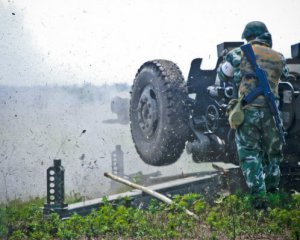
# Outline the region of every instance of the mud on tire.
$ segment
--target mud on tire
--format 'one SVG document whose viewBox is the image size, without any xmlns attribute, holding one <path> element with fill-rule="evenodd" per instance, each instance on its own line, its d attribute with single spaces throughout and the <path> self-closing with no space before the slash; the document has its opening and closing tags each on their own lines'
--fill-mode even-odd
<svg viewBox="0 0 300 240">
<path fill-rule="evenodd" d="M 151 165 L 158 166 L 166 165 L 174 163 L 180 156 L 185 147 L 185 143 L 189 132 L 188 122 L 189 118 L 189 113 L 187 103 L 187 91 L 183 76 L 177 65 L 170 61 L 164 60 L 155 60 L 144 63 L 137 72 L 133 85 L 130 103 L 130 121 L 132 137 L 137 151 L 142 160 L 146 163 Z"/>
</svg>

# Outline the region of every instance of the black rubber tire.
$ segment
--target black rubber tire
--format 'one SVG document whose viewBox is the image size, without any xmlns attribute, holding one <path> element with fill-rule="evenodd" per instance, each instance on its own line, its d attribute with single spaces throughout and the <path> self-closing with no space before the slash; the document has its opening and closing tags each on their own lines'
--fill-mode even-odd
<svg viewBox="0 0 300 240">
<path fill-rule="evenodd" d="M 176 162 L 184 150 L 186 141 L 189 133 L 189 127 L 188 123 L 189 117 L 189 112 L 187 103 L 188 95 L 185 81 L 179 68 L 173 62 L 166 60 L 154 60 L 145 63 L 141 66 L 137 73 L 133 84 L 130 103 L 130 124 L 132 137 L 137 151 L 142 160 L 149 165 L 158 166 L 168 165 Z"/>
</svg>

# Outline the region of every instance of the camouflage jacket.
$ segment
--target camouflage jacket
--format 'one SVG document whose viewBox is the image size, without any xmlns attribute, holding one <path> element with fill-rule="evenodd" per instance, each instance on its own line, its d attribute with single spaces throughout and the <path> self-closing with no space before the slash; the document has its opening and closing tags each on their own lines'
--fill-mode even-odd
<svg viewBox="0 0 300 240">
<path fill-rule="evenodd" d="M 240 48 L 235 48 L 228 53 L 224 58 L 223 62 L 218 69 L 218 76 L 221 81 L 231 81 L 234 85 L 238 91 L 239 96 L 246 95 L 258 85 L 258 80 L 254 77 L 247 77 L 248 73 L 253 73 L 252 67 L 244 55 Z M 287 77 L 289 72 L 285 59 L 283 55 L 273 50 L 264 44 L 254 41 L 252 45 L 257 58 L 257 62 L 267 73 L 269 81 L 270 87 L 275 95 L 278 98 L 278 86 L 279 80 L 281 76 Z M 263 96 L 259 96 L 249 105 L 260 106 L 265 106 L 265 101 Z"/>
</svg>

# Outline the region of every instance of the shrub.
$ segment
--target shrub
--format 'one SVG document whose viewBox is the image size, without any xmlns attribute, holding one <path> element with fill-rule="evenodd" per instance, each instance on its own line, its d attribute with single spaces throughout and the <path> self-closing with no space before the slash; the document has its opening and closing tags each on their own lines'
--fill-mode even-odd
<svg viewBox="0 0 300 240">
<path fill-rule="evenodd" d="M 0 208 L 0 237 L 12 239 L 85 239 L 102 238 L 106 239 L 113 238 L 148 238 L 162 239 L 166 238 L 191 239 L 236 239 L 236 237 L 258 239 L 268 235 L 271 240 L 275 236 L 287 239 L 299 239 L 300 231 L 300 195 L 294 195 L 290 196 L 285 194 L 267 195 L 271 208 L 267 211 L 259 211 L 252 208 L 252 197 L 248 195 L 232 195 L 225 197 L 221 197 L 213 203 L 209 203 L 200 194 L 187 194 L 182 196 L 177 195 L 173 197 L 175 204 L 167 205 L 154 199 L 145 210 L 130 206 L 128 198 L 113 204 L 104 198 L 104 204 L 97 210 L 92 211 L 89 215 L 84 217 L 75 214 L 66 220 L 61 220 L 57 214 L 52 214 L 48 216 L 43 215 L 40 207 L 42 204 L 42 200 L 33 200 L 27 203 L 23 203 L 16 201 Z M 199 222 L 185 213 L 185 208 L 194 211 L 200 218 Z"/>
</svg>

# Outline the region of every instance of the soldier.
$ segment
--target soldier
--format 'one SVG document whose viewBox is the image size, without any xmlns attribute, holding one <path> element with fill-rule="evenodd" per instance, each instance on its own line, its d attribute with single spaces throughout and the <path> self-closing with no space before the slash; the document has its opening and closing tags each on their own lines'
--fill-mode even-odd
<svg viewBox="0 0 300 240">
<path fill-rule="evenodd" d="M 254 207 L 259 208 L 266 208 L 266 203 L 265 198 L 266 192 L 274 192 L 278 189 L 280 178 L 280 163 L 283 159 L 282 146 L 271 112 L 266 103 L 264 96 L 260 95 L 250 103 L 243 107 L 244 117 L 242 124 L 237 127 L 235 138 L 241 168 L 247 184 L 251 193 L 254 197 Z M 287 77 L 288 73 L 288 69 L 283 55 L 273 50 L 272 49 L 272 37 L 264 23 L 258 21 L 254 21 L 247 24 L 242 34 L 242 39 L 246 39 L 251 44 L 255 54 L 257 63 L 260 67 L 266 71 L 270 87 L 274 95 L 278 98 L 278 86 L 280 77 Z M 244 55 L 241 48 L 235 48 L 226 55 L 223 62 L 218 69 L 218 76 L 223 81 L 231 81 L 238 90 L 238 98 L 241 99 L 252 91 L 258 84 L 258 80 L 250 63 Z"/>
</svg>

